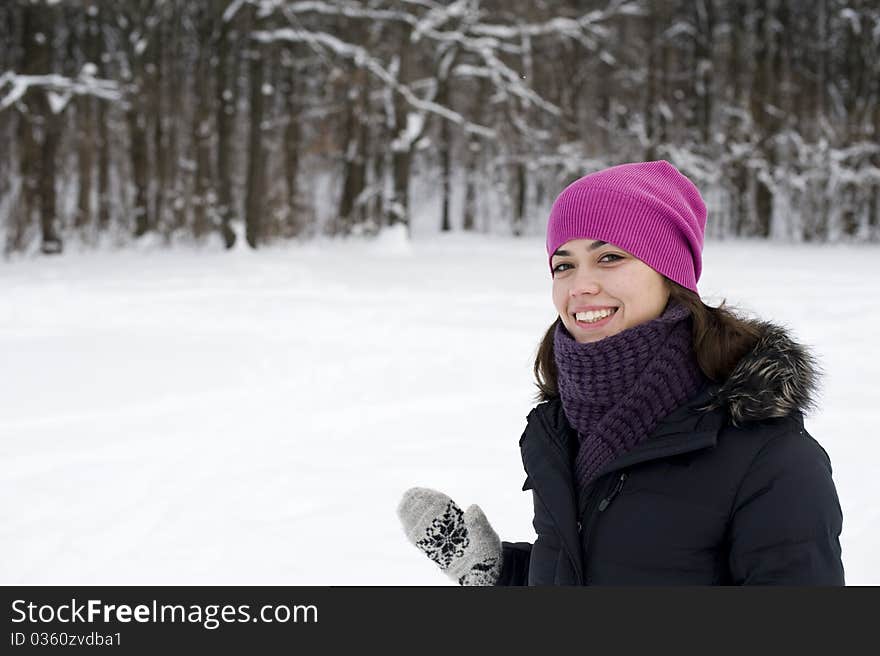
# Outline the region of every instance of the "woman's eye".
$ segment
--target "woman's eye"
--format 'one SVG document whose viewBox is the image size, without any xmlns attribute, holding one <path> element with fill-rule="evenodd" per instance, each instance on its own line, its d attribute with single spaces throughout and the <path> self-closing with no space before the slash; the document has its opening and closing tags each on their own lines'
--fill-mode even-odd
<svg viewBox="0 0 880 656">
<path fill-rule="evenodd" d="M 563 270 L 563 269 L 559 268 L 562 267 L 571 266 L 571 264 L 567 263 L 560 263 L 553 268 L 553 272 L 554 274 Z"/>
<path fill-rule="evenodd" d="M 625 259 L 624 258 L 618 255 L 612 253 L 608 253 L 604 255 L 599 259 L 600 262 L 609 257 L 614 258 L 613 260 L 608 260 L 609 262 L 613 262 L 618 260 Z"/>
</svg>

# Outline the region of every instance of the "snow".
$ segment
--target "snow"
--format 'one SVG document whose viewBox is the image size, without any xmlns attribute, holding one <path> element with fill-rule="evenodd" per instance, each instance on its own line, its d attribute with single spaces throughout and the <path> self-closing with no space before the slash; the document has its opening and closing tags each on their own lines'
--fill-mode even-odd
<svg viewBox="0 0 880 656">
<path fill-rule="evenodd" d="M 447 6 L 439 6 L 426 12 L 423 17 L 418 20 L 411 32 L 410 39 L 413 43 L 418 42 L 423 34 L 426 32 L 435 30 L 448 21 L 453 18 L 459 18 L 465 15 L 471 8 L 471 0 L 456 0 Z"/>
<path fill-rule="evenodd" d="M 59 93 L 51 91 L 47 91 L 47 98 L 52 114 L 58 114 L 64 110 L 72 96 L 71 92 Z"/>
<path fill-rule="evenodd" d="M 11 106 L 21 98 L 27 90 L 29 86 L 28 81 L 20 76 L 16 76 L 7 71 L 0 76 L 0 90 L 5 89 L 7 84 L 11 85 L 11 89 L 5 92 L 5 97 L 0 97 L 0 112 Z"/>
<path fill-rule="evenodd" d="M 374 240 L 320 241 L 261 250 L 163 249 L 160 244 L 124 251 L 78 252 L 73 243 L 58 257 L 26 256 L 0 262 L 0 347 L 4 356 L 0 390 L 0 524 L 3 528 L 2 584 L 105 584 L 454 585 L 404 538 L 394 510 L 402 492 L 413 485 L 443 489 L 463 507 L 478 502 L 504 540 L 533 540 L 531 497 L 520 490 L 524 475 L 517 446 L 534 393 L 531 369 L 535 347 L 554 316 L 542 239 L 425 234 L 397 228 Z M 727 302 L 790 327 L 796 338 L 814 347 L 826 370 L 820 410 L 805 425 L 830 454 L 844 515 L 843 551 L 848 584 L 880 585 L 880 522 L 877 423 L 880 260 L 876 246 L 786 245 L 744 241 L 707 242 L 700 291 L 710 303 Z"/>
<path fill-rule="evenodd" d="M 850 23 L 850 27 L 854 35 L 859 35 L 861 32 L 860 16 L 857 12 L 850 8 L 843 8 L 840 12 L 840 17 L 849 22 Z"/>
<path fill-rule="evenodd" d="M 607 51 L 603 49 L 599 52 L 598 56 L 606 65 L 611 66 L 616 66 L 617 62 L 616 58 L 612 54 Z"/>
<path fill-rule="evenodd" d="M 74 79 L 54 74 L 38 76 L 19 75 L 8 71 L 0 75 L 0 111 L 4 110 L 19 100 L 31 86 L 46 88 L 50 94 L 49 101 L 53 112 L 57 113 L 63 110 L 72 94 L 91 95 L 108 100 L 121 100 L 121 93 L 116 82 L 112 80 L 97 79 L 84 74 L 80 79 Z M 11 87 L 8 91 L 7 86 Z"/>
<path fill-rule="evenodd" d="M 222 16 L 222 22 L 230 22 L 246 2 L 246 0 L 233 0 L 226 8 Z"/>
<path fill-rule="evenodd" d="M 424 113 L 408 112 L 406 118 L 406 127 L 394 140 L 391 144 L 391 150 L 395 152 L 405 152 L 410 150 L 414 142 L 423 129 L 425 121 L 425 117 Z"/>
<path fill-rule="evenodd" d="M 286 28 L 270 31 L 253 31 L 250 36 L 259 42 L 266 43 L 277 41 L 306 42 L 314 48 L 327 47 L 337 55 L 354 61 L 359 67 L 363 67 L 385 84 L 404 96 L 408 104 L 421 111 L 431 112 L 462 126 L 466 132 L 479 134 L 488 138 L 496 138 L 495 131 L 467 121 L 462 115 L 434 102 L 420 98 L 405 84 L 400 83 L 392 72 L 376 59 L 370 56 L 365 49 L 357 45 L 345 42 L 328 33 Z"/>
</svg>

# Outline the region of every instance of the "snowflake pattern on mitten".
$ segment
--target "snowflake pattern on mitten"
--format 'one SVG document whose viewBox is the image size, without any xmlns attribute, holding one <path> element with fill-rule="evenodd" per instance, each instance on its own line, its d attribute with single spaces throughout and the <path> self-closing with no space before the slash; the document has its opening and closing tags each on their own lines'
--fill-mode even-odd
<svg viewBox="0 0 880 656">
<path fill-rule="evenodd" d="M 450 500 L 442 517 L 435 518 L 426 530 L 426 537 L 419 540 L 415 545 L 423 550 L 430 559 L 434 561 L 444 570 L 448 568 L 454 559 L 462 557 L 470 542 L 467 529 L 463 519 L 463 512 Z"/>
<path fill-rule="evenodd" d="M 500 571 L 497 558 L 490 557 L 476 564 L 466 573 L 458 579 L 458 583 L 462 586 L 494 586 L 498 579 Z"/>
</svg>

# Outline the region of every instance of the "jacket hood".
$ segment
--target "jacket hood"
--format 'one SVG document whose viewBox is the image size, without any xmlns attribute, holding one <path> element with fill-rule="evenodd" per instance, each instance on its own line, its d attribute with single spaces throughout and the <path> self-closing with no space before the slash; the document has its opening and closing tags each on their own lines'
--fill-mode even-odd
<svg viewBox="0 0 880 656">
<path fill-rule="evenodd" d="M 750 422 L 785 417 L 797 411 L 805 414 L 815 407 L 815 398 L 822 370 L 808 348 L 792 339 L 786 328 L 766 321 L 753 320 L 749 322 L 760 331 L 760 337 L 751 351 L 741 358 L 727 379 L 716 387 L 710 402 L 701 408 L 705 411 L 719 409 L 725 410 L 732 425 L 737 426 Z"/>
</svg>

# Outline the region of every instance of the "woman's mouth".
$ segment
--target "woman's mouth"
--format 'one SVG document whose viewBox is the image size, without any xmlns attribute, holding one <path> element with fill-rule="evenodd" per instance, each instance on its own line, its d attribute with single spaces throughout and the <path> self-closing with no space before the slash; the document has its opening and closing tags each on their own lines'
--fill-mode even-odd
<svg viewBox="0 0 880 656">
<path fill-rule="evenodd" d="M 576 325 L 583 330 L 594 330 L 602 327 L 610 323 L 616 313 L 618 308 L 608 308 L 610 309 L 597 312 L 576 313 L 575 317 Z"/>
</svg>

